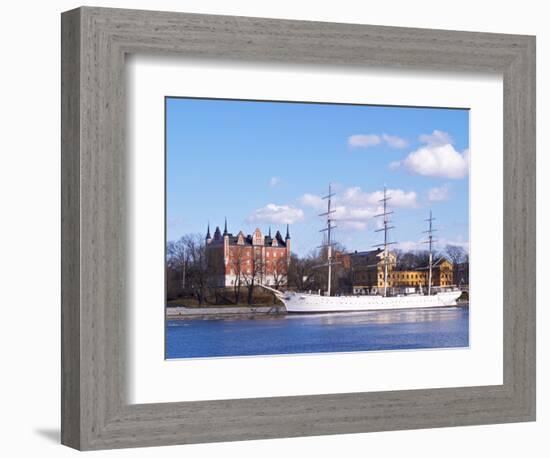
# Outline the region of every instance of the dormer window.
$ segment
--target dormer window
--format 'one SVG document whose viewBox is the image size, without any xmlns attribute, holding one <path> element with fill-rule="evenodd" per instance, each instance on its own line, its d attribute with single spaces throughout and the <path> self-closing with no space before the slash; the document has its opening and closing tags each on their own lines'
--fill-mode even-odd
<svg viewBox="0 0 550 458">
<path fill-rule="evenodd" d="M 256 245 L 263 245 L 263 237 L 261 232 L 258 227 L 254 232 L 253 237 L 253 244 Z"/>
<path fill-rule="evenodd" d="M 245 242 L 244 235 L 241 230 L 238 235 L 237 242 L 238 245 L 244 245 Z"/>
</svg>

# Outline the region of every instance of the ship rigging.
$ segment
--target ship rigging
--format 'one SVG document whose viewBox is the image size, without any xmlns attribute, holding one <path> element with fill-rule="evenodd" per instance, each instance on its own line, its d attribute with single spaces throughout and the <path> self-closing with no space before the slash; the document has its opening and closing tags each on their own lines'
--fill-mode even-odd
<svg viewBox="0 0 550 458">
<path fill-rule="evenodd" d="M 326 249 L 326 263 L 315 267 L 327 267 L 327 287 L 325 295 L 291 291 L 281 292 L 266 286 L 262 286 L 278 296 L 285 305 L 288 312 L 299 313 L 309 313 L 407 309 L 416 308 L 456 306 L 458 298 L 462 292 L 458 290 L 439 291 L 432 295 L 433 245 L 434 241 L 433 234 L 433 218 L 431 212 L 428 221 L 428 230 L 423 232 L 429 234 L 426 241 L 429 245 L 429 277 L 427 294 L 423 294 L 422 288 L 420 294 L 389 294 L 388 282 L 390 257 L 389 246 L 394 245 L 396 241 L 390 241 L 389 231 L 395 228 L 389 218 L 393 211 L 388 210 L 388 202 L 391 198 L 385 186 L 381 201 L 383 212 L 375 216 L 382 218 L 382 227 L 375 231 L 384 233 L 383 243 L 375 246 L 383 247 L 382 251 L 384 272 L 383 277 L 383 294 L 355 295 L 344 295 L 332 296 L 332 284 L 333 266 L 340 263 L 334 260 L 334 251 L 333 230 L 337 227 L 333 224 L 335 220 L 333 215 L 337 212 L 332 205 L 332 199 L 335 195 L 329 183 L 328 194 L 322 198 L 327 200 L 327 211 L 318 215 L 326 218 L 326 226 L 319 231 L 325 233 L 325 239 L 320 248 Z"/>
</svg>

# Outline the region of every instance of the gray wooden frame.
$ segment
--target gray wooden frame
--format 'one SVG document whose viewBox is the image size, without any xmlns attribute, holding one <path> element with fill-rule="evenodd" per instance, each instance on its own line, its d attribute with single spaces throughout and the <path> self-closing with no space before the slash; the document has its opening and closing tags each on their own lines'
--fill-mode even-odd
<svg viewBox="0 0 550 458">
<path fill-rule="evenodd" d="M 535 37 L 527 36 L 282 20 L 82 7 L 62 14 L 62 443 L 81 450 L 332 434 L 535 420 Z M 124 64 L 127 53 L 147 53 L 278 62 L 478 71 L 502 73 L 504 82 L 504 385 L 472 387 L 155 404 L 129 405 L 125 397 L 126 213 L 125 87 Z"/>
</svg>

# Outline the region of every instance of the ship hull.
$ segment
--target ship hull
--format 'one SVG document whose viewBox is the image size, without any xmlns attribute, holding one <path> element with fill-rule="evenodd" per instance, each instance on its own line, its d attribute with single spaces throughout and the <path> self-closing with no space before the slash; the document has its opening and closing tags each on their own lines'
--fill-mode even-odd
<svg viewBox="0 0 550 458">
<path fill-rule="evenodd" d="M 288 313 L 309 313 L 332 312 L 368 311 L 375 310 L 392 310 L 456 306 L 458 297 L 461 295 L 461 291 L 445 291 L 430 295 L 417 295 L 395 296 L 386 297 L 374 295 L 342 296 L 324 296 L 301 293 L 285 293 L 281 298 L 286 308 Z"/>
</svg>

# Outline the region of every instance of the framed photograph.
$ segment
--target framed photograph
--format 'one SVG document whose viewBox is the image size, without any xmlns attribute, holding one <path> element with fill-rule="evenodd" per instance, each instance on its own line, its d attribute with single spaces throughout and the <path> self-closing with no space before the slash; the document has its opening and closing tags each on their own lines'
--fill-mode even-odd
<svg viewBox="0 0 550 458">
<path fill-rule="evenodd" d="M 458 347 L 469 347 L 469 109 L 407 107 L 166 97 L 166 220 L 167 224 L 166 293 L 166 359 L 180 358 Z M 208 223 L 218 214 L 219 225 Z M 212 167 L 228 160 L 228 167 Z"/>
<path fill-rule="evenodd" d="M 239 440 L 525 421 L 535 420 L 535 38 L 526 36 L 82 7 L 62 14 L 62 443 L 81 450 Z"/>
</svg>

